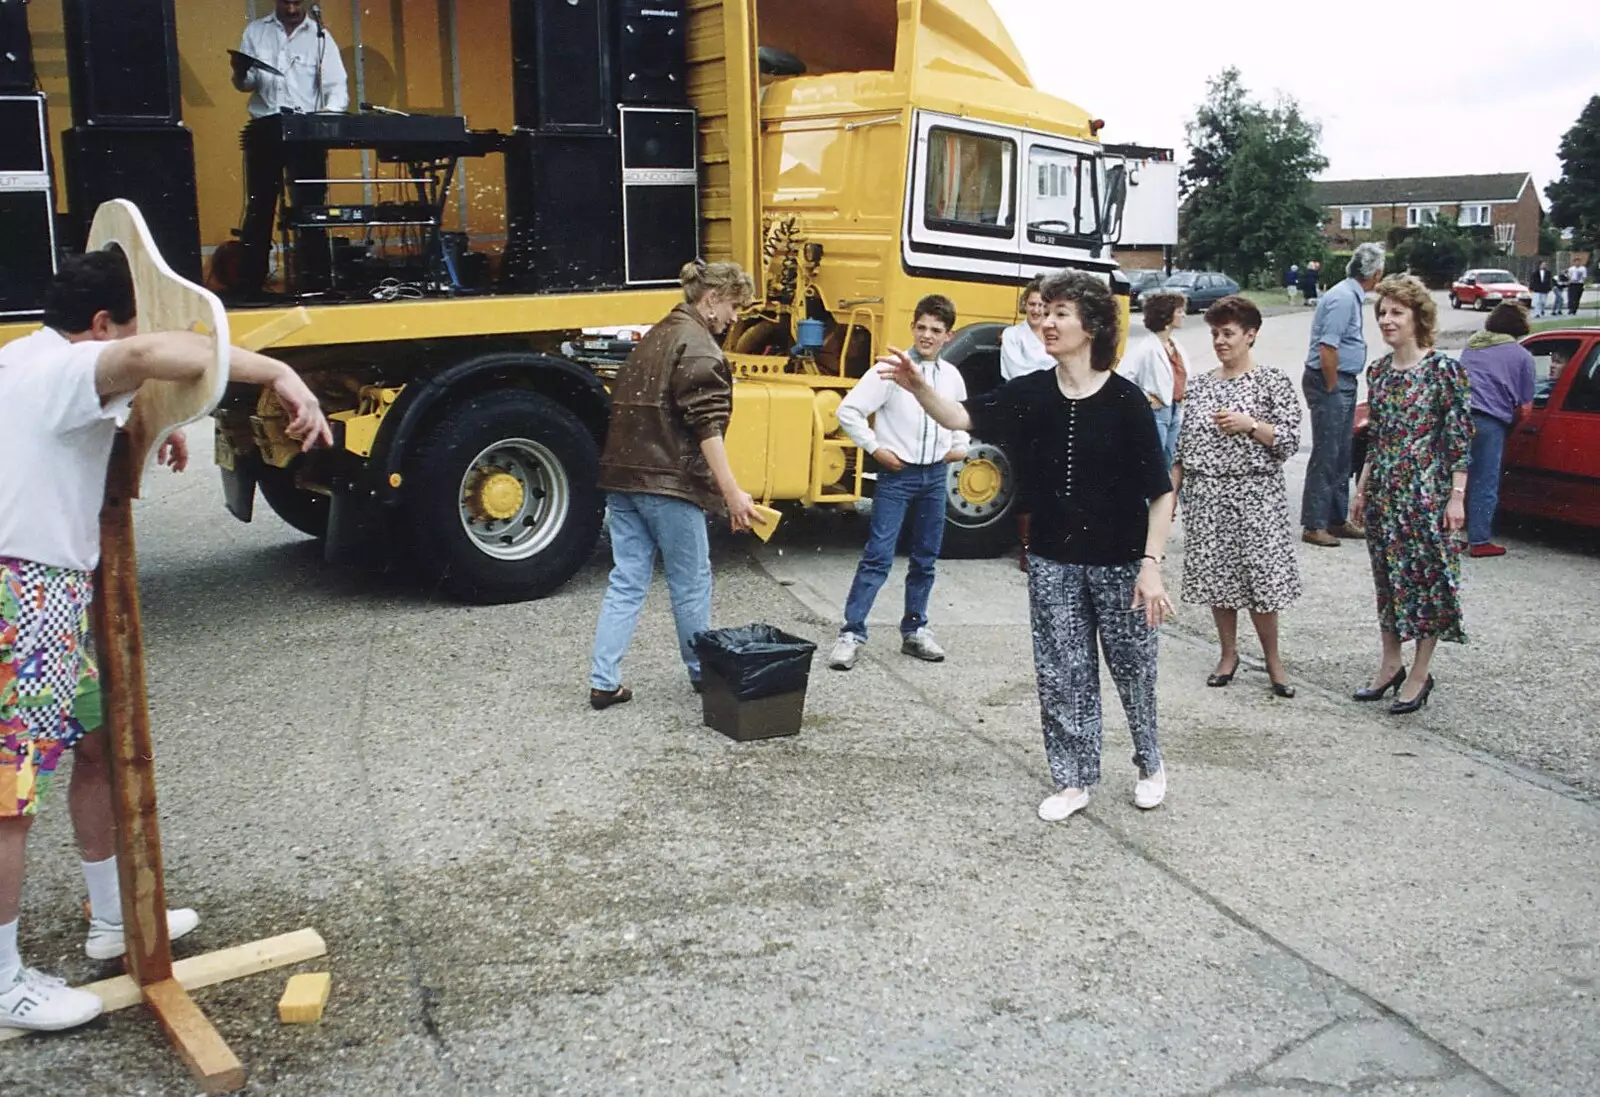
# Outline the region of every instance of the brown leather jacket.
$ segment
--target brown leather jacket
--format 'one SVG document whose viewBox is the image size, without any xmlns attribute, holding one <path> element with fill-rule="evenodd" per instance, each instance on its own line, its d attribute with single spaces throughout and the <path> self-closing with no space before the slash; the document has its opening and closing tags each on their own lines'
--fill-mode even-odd
<svg viewBox="0 0 1600 1097">
<path fill-rule="evenodd" d="M 653 328 L 621 367 L 612 388 L 612 414 L 600 469 L 599 486 L 603 491 L 651 494 L 680 498 L 712 512 L 722 507 L 721 494 L 699 447 L 702 440 L 725 435 L 732 412 L 731 370 L 705 322 L 691 306 L 683 303 Z"/>
</svg>

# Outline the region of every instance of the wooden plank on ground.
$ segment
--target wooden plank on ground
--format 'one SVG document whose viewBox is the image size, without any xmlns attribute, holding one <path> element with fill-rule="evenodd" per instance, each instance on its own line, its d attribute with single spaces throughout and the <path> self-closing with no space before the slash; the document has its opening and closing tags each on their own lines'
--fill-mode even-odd
<svg viewBox="0 0 1600 1097">
<path fill-rule="evenodd" d="M 157 1018 L 172 1044 L 207 1094 L 217 1095 L 230 1093 L 243 1088 L 246 1078 L 244 1067 L 206 1016 L 177 982 L 171 979 L 143 986 L 145 1001 Z"/>
<path fill-rule="evenodd" d="M 314 929 L 306 928 L 301 930 L 177 961 L 173 965 L 173 977 L 181 986 L 191 991 L 327 955 L 326 943 Z M 101 997 L 106 1012 L 124 1009 L 142 1002 L 138 986 L 130 976 L 124 975 L 80 987 Z M 27 1031 L 16 1029 L 0 1029 L 0 1043 L 28 1035 Z"/>
</svg>

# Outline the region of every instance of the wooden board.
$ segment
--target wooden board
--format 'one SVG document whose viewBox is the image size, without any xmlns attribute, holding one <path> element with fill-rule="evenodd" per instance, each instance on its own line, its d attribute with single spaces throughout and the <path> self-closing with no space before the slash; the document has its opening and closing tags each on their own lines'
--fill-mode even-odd
<svg viewBox="0 0 1600 1097">
<path fill-rule="evenodd" d="M 169 979 L 143 987 L 144 999 L 158 1019 L 172 1044 L 207 1094 L 226 1094 L 243 1088 L 246 1078 L 244 1067 L 214 1027 L 176 980 Z"/>
<path fill-rule="evenodd" d="M 306 929 L 177 961 L 172 966 L 172 977 L 186 990 L 191 991 L 327 955 L 327 945 L 314 929 Z M 142 1000 L 139 987 L 130 976 L 123 975 L 85 985 L 80 988 L 100 996 L 106 1012 L 121 1010 L 139 1004 Z M 0 1043 L 30 1035 L 26 1030 L 0 1029 Z"/>
<path fill-rule="evenodd" d="M 214 358 L 200 383 L 146 382 L 137 394 L 125 430 L 129 437 L 131 462 L 140 481 L 151 464 L 162 441 L 175 429 L 209 415 L 223 397 L 228 380 L 229 324 L 224 306 L 214 294 L 176 275 L 162 258 L 137 207 L 122 198 L 101 204 L 95 215 L 88 240 L 89 249 L 101 249 L 114 242 L 126 253 L 134 280 L 140 330 L 146 332 L 190 330 L 213 338 Z M 129 494 L 136 499 L 140 493 L 137 481 Z"/>
</svg>

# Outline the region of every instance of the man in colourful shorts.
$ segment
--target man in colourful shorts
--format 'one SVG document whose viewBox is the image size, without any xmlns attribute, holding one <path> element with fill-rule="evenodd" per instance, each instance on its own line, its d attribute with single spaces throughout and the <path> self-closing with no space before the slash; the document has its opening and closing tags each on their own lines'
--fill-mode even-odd
<svg viewBox="0 0 1600 1097">
<path fill-rule="evenodd" d="M 111 960 L 125 953 L 107 753 L 95 667 L 87 646 L 90 610 L 100 552 L 98 519 L 114 435 L 129 413 L 134 394 L 145 380 L 196 381 L 203 376 L 213 352 L 210 340 L 185 332 L 138 335 L 133 284 L 123 252 L 113 248 L 68 261 L 51 284 L 41 329 L 0 348 L 0 1028 L 55 1030 L 83 1024 L 101 1013 L 100 998 L 22 964 L 18 947 L 18 925 L 26 836 L 65 752 L 75 753 L 68 807 L 82 857 L 92 916 L 85 950 L 92 959 Z M 271 386 L 291 419 L 290 432 L 307 447 L 332 440 L 316 398 L 288 365 L 233 347 L 229 363 L 232 380 Z M 199 924 L 196 912 L 184 909 L 167 912 L 170 937 L 186 935 Z M 188 463 L 182 435 L 175 433 L 158 456 L 178 472 Z"/>
</svg>

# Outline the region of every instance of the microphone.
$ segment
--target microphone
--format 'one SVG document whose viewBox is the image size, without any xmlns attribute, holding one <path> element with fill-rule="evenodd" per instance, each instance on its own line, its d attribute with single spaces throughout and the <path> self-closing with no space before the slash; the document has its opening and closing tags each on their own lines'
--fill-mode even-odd
<svg viewBox="0 0 1600 1097">
<path fill-rule="evenodd" d="M 313 4 L 310 9 L 310 15 L 314 22 L 320 27 L 323 25 L 323 14 L 320 4 Z"/>
</svg>

